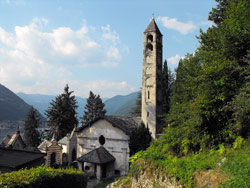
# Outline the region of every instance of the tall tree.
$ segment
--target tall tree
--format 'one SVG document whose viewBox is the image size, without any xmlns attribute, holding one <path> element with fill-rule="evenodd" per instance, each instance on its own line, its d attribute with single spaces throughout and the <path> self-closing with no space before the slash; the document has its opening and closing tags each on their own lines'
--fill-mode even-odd
<svg viewBox="0 0 250 188">
<path fill-rule="evenodd" d="M 149 147 L 152 140 L 151 134 L 148 127 L 144 127 L 146 126 L 142 123 L 141 124 L 138 128 L 133 131 L 130 137 L 130 141 L 129 145 L 130 149 L 130 155 L 132 155 L 141 150 L 145 150 Z"/>
<path fill-rule="evenodd" d="M 105 117 L 106 111 L 104 108 L 105 104 L 103 103 L 101 97 L 100 99 L 100 95 L 95 95 L 91 90 L 89 96 L 87 100 L 87 105 L 86 103 L 84 114 L 82 118 L 82 125 L 88 124 L 89 123 L 99 118 Z"/>
<path fill-rule="evenodd" d="M 78 122 L 76 108 L 78 107 L 76 101 L 75 96 L 71 95 L 74 91 L 69 91 L 69 87 L 67 84 L 64 89 L 64 93 L 56 97 L 57 98 L 50 103 L 50 107 L 47 109 L 45 113 L 48 119 L 47 123 L 50 128 L 51 132 L 50 130 L 51 136 L 50 134 L 51 137 L 54 132 L 55 134 L 57 139 L 59 139 L 63 137 L 68 133 L 70 133 L 73 129 L 73 128 L 77 126 Z"/>
<path fill-rule="evenodd" d="M 141 102 L 142 104 L 141 97 L 141 90 L 137 93 L 136 106 L 132 108 L 130 114 L 135 117 L 141 117 Z"/>
<path fill-rule="evenodd" d="M 33 147 L 37 147 L 40 143 L 41 140 L 39 131 L 37 129 L 41 123 L 41 118 L 37 112 L 32 106 L 30 110 L 28 112 L 25 120 L 24 127 L 24 138 L 26 145 Z"/>
</svg>

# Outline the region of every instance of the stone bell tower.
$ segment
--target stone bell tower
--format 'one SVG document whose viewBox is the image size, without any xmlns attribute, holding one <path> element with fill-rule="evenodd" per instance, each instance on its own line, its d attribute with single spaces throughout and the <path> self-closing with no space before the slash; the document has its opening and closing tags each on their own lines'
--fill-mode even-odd
<svg viewBox="0 0 250 188">
<path fill-rule="evenodd" d="M 148 126 L 153 138 L 156 139 L 158 131 L 159 123 L 158 117 L 162 113 L 162 109 L 161 105 L 162 101 L 161 82 L 162 78 L 162 35 L 158 27 L 155 22 L 153 17 L 150 23 L 144 33 L 144 38 L 143 61 L 142 84 L 142 111 L 141 109 L 142 116 L 142 120 L 146 126 Z"/>
</svg>

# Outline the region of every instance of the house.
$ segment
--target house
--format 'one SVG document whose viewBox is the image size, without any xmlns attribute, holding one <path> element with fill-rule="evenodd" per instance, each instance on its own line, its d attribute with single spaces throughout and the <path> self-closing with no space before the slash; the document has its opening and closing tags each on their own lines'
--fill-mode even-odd
<svg viewBox="0 0 250 188">
<path fill-rule="evenodd" d="M 0 144 L 0 171 L 4 173 L 18 170 L 22 168 L 30 168 L 34 167 L 39 166 L 44 163 L 44 160 L 45 154 L 41 153 L 37 148 L 33 147 L 28 147 L 24 142 L 21 135 L 20 136 L 20 131 L 16 131 L 13 135 L 6 135 Z"/>
<path fill-rule="evenodd" d="M 77 130 L 75 136 L 78 141 L 70 146 L 73 148 L 77 148 L 77 157 L 78 167 L 88 173 L 94 175 L 98 179 L 107 178 L 111 177 L 115 175 L 120 176 L 127 175 L 129 168 L 129 154 L 130 156 L 129 144 L 130 136 L 133 130 L 137 128 L 140 123 L 140 118 L 129 117 L 109 116 L 105 116 L 94 121 L 85 126 L 82 127 Z"/>
<path fill-rule="evenodd" d="M 44 158 L 45 154 L 39 152 L 23 150 L 14 149 L 10 148 L 6 148 L 0 147 L 0 171 L 3 173 L 14 171 L 18 170 L 22 168 L 30 168 L 34 167 L 39 166 L 44 163 Z"/>
</svg>

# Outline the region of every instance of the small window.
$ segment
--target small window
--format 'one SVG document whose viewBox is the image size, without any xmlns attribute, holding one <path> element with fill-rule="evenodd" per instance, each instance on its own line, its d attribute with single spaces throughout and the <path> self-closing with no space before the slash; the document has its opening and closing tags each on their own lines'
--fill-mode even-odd
<svg viewBox="0 0 250 188">
<path fill-rule="evenodd" d="M 149 112 L 147 112 L 147 117 L 149 117 Z"/>
<path fill-rule="evenodd" d="M 148 50 L 153 51 L 153 45 L 149 43 L 148 43 L 146 47 L 147 49 Z"/>
<path fill-rule="evenodd" d="M 150 99 L 150 91 L 148 91 L 148 99 Z"/>
<path fill-rule="evenodd" d="M 120 170 L 115 170 L 115 175 L 119 175 L 118 176 L 120 175 Z"/>
<path fill-rule="evenodd" d="M 90 167 L 89 166 L 85 166 L 85 170 L 90 170 Z"/>
<path fill-rule="evenodd" d="M 102 134 L 99 138 L 99 143 L 102 145 L 106 144 L 105 143 L 105 138 Z"/>
<path fill-rule="evenodd" d="M 148 42 L 153 42 L 153 36 L 152 35 L 149 35 L 147 36 Z"/>
</svg>

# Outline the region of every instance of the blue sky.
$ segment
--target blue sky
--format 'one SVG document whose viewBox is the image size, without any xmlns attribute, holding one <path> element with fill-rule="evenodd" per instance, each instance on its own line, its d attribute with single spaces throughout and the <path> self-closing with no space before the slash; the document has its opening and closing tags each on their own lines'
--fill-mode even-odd
<svg viewBox="0 0 250 188">
<path fill-rule="evenodd" d="M 153 13 L 160 31 L 163 35 L 163 59 L 168 59 L 168 65 L 172 71 L 177 67 L 179 59 L 183 57 L 188 53 L 193 53 L 199 44 L 196 38 L 200 29 L 206 30 L 212 23 L 207 20 L 209 11 L 216 6 L 215 1 L 209 0 L 95 0 L 0 0 L 0 83 L 15 92 L 23 92 L 31 94 L 37 93 L 42 94 L 57 95 L 63 92 L 64 87 L 67 83 L 76 96 L 88 97 L 90 90 L 102 97 L 111 97 L 115 95 L 124 95 L 140 89 L 141 85 L 143 40 L 143 33 L 150 21 Z"/>
</svg>

